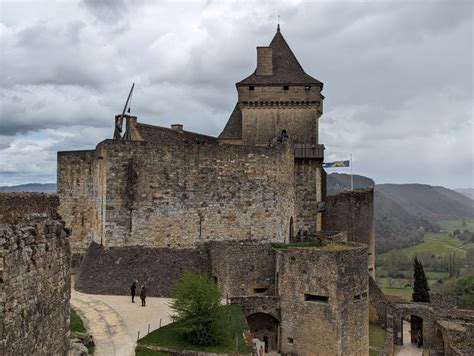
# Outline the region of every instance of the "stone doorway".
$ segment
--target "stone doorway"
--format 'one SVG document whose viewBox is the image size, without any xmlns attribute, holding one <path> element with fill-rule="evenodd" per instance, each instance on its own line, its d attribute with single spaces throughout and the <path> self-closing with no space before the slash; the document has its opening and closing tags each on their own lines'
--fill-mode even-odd
<svg viewBox="0 0 474 356">
<path fill-rule="evenodd" d="M 269 314 L 263 313 L 256 313 L 248 316 L 247 321 L 251 333 L 253 337 L 263 341 L 267 340 L 268 353 L 269 352 L 278 350 L 278 334 L 279 322 L 276 318 Z"/>
</svg>

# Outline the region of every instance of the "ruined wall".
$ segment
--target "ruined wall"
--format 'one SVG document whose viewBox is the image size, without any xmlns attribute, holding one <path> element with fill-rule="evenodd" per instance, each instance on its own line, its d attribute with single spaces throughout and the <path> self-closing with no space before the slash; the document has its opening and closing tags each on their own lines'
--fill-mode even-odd
<svg viewBox="0 0 474 356">
<path fill-rule="evenodd" d="M 293 157 L 289 145 L 280 145 L 276 148 L 228 145 L 210 146 L 196 145 L 170 146 L 134 142 L 106 140 L 99 145 L 107 166 L 107 183 L 105 232 L 103 242 L 105 246 L 126 246 L 137 245 L 161 247 L 191 247 L 210 240 L 245 240 L 252 239 L 274 241 L 283 241 L 288 239 L 290 220 L 294 216 Z"/>
<path fill-rule="evenodd" d="M 323 220 L 323 225 L 325 230 L 336 231 L 347 231 L 348 235 L 348 240 L 361 243 L 368 245 L 368 252 L 369 256 L 368 263 L 369 272 L 375 279 L 375 240 L 374 217 L 374 200 L 373 189 L 360 189 L 351 191 L 339 193 L 335 195 L 326 196 L 326 210 Z"/>
<path fill-rule="evenodd" d="M 274 295 L 275 263 L 275 252 L 269 244 L 259 244 L 255 241 L 237 242 L 230 241 L 222 242 L 210 242 L 210 254 L 212 261 L 212 276 L 216 278 L 221 292 L 225 296 L 233 297 L 238 296 L 269 295 Z"/>
<path fill-rule="evenodd" d="M 36 193 L 0 193 L 0 350 L 2 355 L 66 355 L 69 347 L 69 310 L 70 288 L 70 250 L 66 231 L 56 212 L 59 202 L 57 197 Z"/>
<path fill-rule="evenodd" d="M 279 249 L 277 253 L 277 287 L 281 305 L 281 353 L 292 353 L 296 355 L 368 355 L 368 277 L 366 268 L 367 262 L 367 248 L 362 245 L 351 243 L 347 245 L 330 246 L 319 248 L 293 248 Z"/>
<path fill-rule="evenodd" d="M 57 191 L 61 202 L 59 211 L 65 222 L 67 227 L 72 230 L 71 243 L 71 248 L 74 260 L 77 255 L 82 255 L 92 240 L 100 242 L 102 234 L 103 220 L 102 204 L 104 199 L 103 192 L 105 181 L 100 152 L 93 151 L 86 151 L 58 152 L 57 187 Z"/>
<path fill-rule="evenodd" d="M 196 248 L 183 249 L 165 248 L 153 248 L 140 246 L 118 247 L 105 248 L 93 242 L 85 254 L 83 262 L 78 272 L 75 287 L 79 291 L 92 294 L 123 295 L 129 295 L 131 286 L 134 280 L 138 280 L 139 287 L 145 283 L 147 287 L 147 296 L 162 296 L 169 297 L 173 286 L 185 270 L 210 272 L 210 260 L 206 246 L 202 245 Z"/>
</svg>

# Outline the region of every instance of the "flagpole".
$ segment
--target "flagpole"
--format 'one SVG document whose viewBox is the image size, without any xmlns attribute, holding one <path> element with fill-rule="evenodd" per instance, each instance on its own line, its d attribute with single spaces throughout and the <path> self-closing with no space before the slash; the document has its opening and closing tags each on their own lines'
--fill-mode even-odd
<svg viewBox="0 0 474 356">
<path fill-rule="evenodd" d="M 352 160 L 352 152 L 350 155 L 350 168 L 351 174 L 350 172 L 351 178 L 351 190 L 355 189 L 353 187 L 353 175 Z"/>
</svg>

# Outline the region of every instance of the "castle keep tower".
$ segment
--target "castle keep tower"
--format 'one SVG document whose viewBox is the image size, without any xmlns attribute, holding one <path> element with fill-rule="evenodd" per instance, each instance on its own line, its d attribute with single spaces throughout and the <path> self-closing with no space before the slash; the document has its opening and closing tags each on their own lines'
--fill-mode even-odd
<svg viewBox="0 0 474 356">
<path fill-rule="evenodd" d="M 254 73 L 236 84 L 238 95 L 238 101 L 224 129 L 218 138 L 221 143 L 260 146 L 270 145 L 278 139 L 287 136 L 294 148 L 295 164 L 295 177 L 296 211 L 297 219 L 292 226 L 291 236 L 299 231 L 313 233 L 322 229 L 321 207 L 318 203 L 324 201 L 325 195 L 324 182 L 325 173 L 321 166 L 323 160 L 324 146 L 318 143 L 318 121 L 322 114 L 324 97 L 321 93 L 323 83 L 305 73 L 283 36 L 278 25 L 276 34 L 268 47 L 257 47 L 257 66 Z"/>
</svg>

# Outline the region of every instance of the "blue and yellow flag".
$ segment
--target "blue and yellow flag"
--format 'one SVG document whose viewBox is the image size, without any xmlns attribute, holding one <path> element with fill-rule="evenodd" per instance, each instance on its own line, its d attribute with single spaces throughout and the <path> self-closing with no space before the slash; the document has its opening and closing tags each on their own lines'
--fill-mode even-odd
<svg viewBox="0 0 474 356">
<path fill-rule="evenodd" d="M 342 161 L 336 161 L 328 163 L 323 163 L 323 168 L 332 168 L 345 167 L 349 167 L 350 165 L 350 160 L 346 160 Z"/>
</svg>

